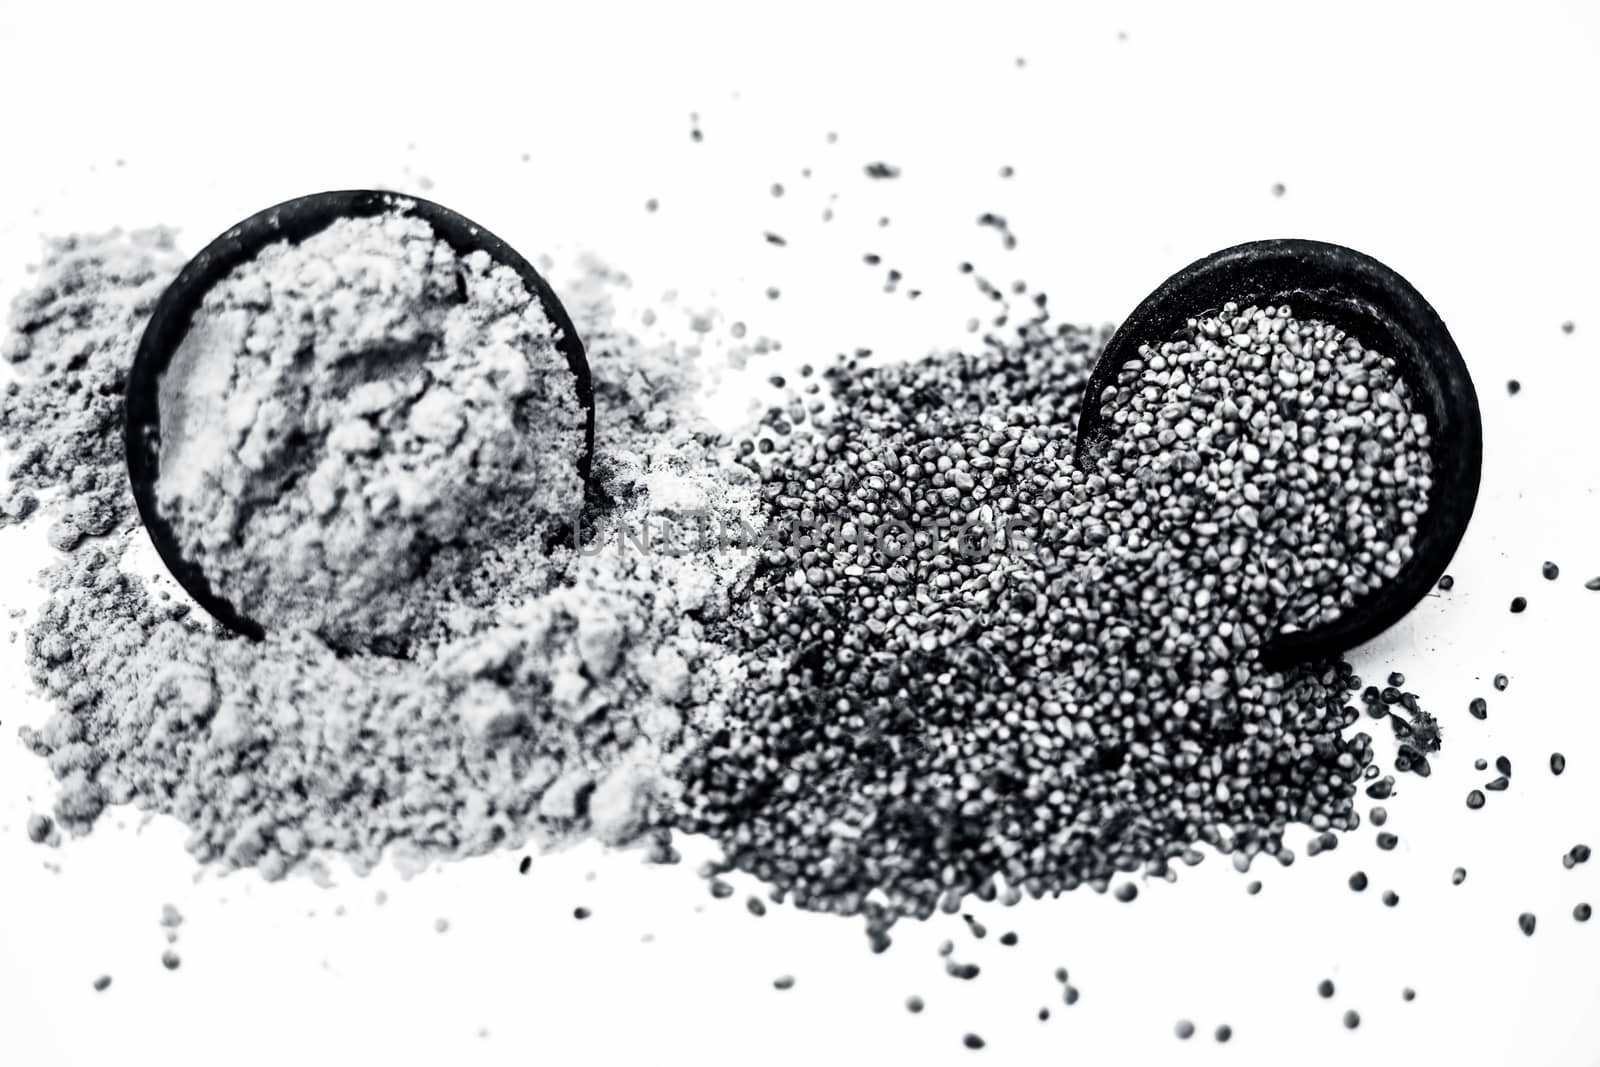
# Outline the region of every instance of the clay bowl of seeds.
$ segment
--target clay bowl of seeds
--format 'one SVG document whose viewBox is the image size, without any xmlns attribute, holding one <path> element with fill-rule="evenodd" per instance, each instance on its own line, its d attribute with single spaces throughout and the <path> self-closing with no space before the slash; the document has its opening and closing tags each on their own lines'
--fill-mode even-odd
<svg viewBox="0 0 1600 1067">
<path fill-rule="evenodd" d="M 584 347 L 566 311 L 543 277 L 515 249 L 486 229 L 454 211 L 423 199 L 376 190 L 341 190 L 304 196 L 264 209 L 225 231 L 189 262 L 157 302 L 130 369 L 126 393 L 125 440 L 127 469 L 140 517 L 166 567 L 194 601 L 229 629 L 259 640 L 269 628 L 185 551 L 161 505 L 163 401 L 171 397 L 172 380 L 193 372 L 173 359 L 187 339 L 209 294 L 271 247 L 300 246 L 335 225 L 399 215 L 426 223 L 441 250 L 445 245 L 462 263 L 479 253 L 487 254 L 488 272 L 509 267 L 524 288 L 524 306 L 541 312 L 554 331 L 546 357 L 555 368 L 563 361 L 572 378 L 567 420 L 580 488 L 588 486 L 594 435 L 593 387 Z M 181 406 L 170 404 L 169 421 L 183 418 Z M 459 272 L 454 279 L 464 290 L 466 283 Z"/>
<path fill-rule="evenodd" d="M 1372 257 L 1342 246 L 1303 239 L 1275 239 L 1236 245 L 1198 260 L 1167 279 L 1129 315 L 1111 339 L 1090 378 L 1078 427 L 1077 458 L 1080 465 L 1094 462 L 1109 445 L 1111 411 L 1099 401 L 1116 382 L 1119 370 L 1147 345 L 1156 346 L 1231 302 L 1241 307 L 1289 306 L 1297 318 L 1313 318 L 1338 328 L 1392 359 L 1431 431 L 1433 482 L 1409 558 L 1396 577 L 1365 595 L 1331 622 L 1278 634 L 1262 651 L 1264 661 L 1282 666 L 1338 654 L 1378 635 L 1406 615 L 1444 573 L 1468 526 L 1478 493 L 1482 454 L 1481 418 L 1476 393 L 1462 356 L 1439 315 L 1406 279 Z"/>
</svg>

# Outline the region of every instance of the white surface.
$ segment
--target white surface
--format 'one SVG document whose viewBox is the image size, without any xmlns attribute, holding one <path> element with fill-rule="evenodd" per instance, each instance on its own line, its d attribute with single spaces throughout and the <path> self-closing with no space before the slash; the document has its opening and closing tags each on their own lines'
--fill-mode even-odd
<svg viewBox="0 0 1600 1067">
<path fill-rule="evenodd" d="M 1216 858 L 1126 905 L 1084 892 L 1011 910 L 976 907 L 992 934 L 974 945 L 955 919 L 900 926 L 889 954 L 869 956 L 857 923 L 710 899 L 692 867 L 658 869 L 591 849 L 539 859 L 524 878 L 509 853 L 400 881 L 390 870 L 331 889 L 195 873 L 175 823 L 114 813 L 93 836 L 52 851 L 27 843 L 24 818 L 49 807 L 53 783 L 14 738 L 17 725 L 44 717 L 14 645 L 0 645 L 0 1061 L 8 1064 L 361 1062 L 542 1063 L 1090 1062 L 1577 1064 L 1600 1063 L 1600 922 L 1573 923 L 1572 904 L 1600 900 L 1600 863 L 1563 871 L 1559 856 L 1580 840 L 1600 847 L 1600 729 L 1592 666 L 1600 598 L 1580 584 L 1600 572 L 1594 399 L 1600 392 L 1598 21 L 1593 5 L 1318 5 L 1301 21 L 1279 3 L 1203 11 L 1190 3 L 1066 13 L 984 6 L 785 5 L 528 6 L 520 17 L 464 4 L 378 5 L 360 15 L 326 4 L 166 8 L 40 4 L 0 8 L 0 295 L 10 297 L 45 233 L 174 222 L 191 250 L 256 208 L 313 190 L 380 183 L 417 191 L 465 211 L 526 251 L 596 247 L 650 290 L 682 289 L 781 339 L 796 360 L 861 345 L 909 353 L 962 340 L 965 319 L 983 307 L 954 265 L 968 257 L 999 283 L 1026 277 L 1067 317 L 1115 320 L 1174 268 L 1236 240 L 1295 234 L 1347 243 L 1381 257 L 1418 285 L 1448 321 L 1480 384 L 1488 449 L 1479 514 L 1455 567 L 1457 584 L 1355 660 L 1369 680 L 1398 667 L 1447 725 L 1447 748 L 1431 781 L 1406 780 L 1388 807 L 1401 847 L 1381 854 L 1368 826 L 1320 857 L 1266 870 L 1260 895 Z M 34 606 L 42 529 L 0 531 L 0 607 Z M 1468 813 L 1471 758 L 1507 754 L 1516 766 L 1511 790 Z M 985 971 L 970 984 L 945 977 L 933 947 L 947 935 Z M 181 970 L 162 970 L 161 903 L 182 909 Z M 918 303 L 882 295 L 868 250 L 929 294 Z M 1012 254 L 971 221 L 984 209 L 1008 215 L 1022 242 Z M 881 158 L 905 167 L 900 182 L 866 182 L 861 165 Z M 1065 963 L 1083 997 L 1061 1006 L 1051 971 Z M 1486 724 L 1464 714 L 1478 694 L 1491 701 Z M 1201 1029 L 1185 1046 L 1171 1032 L 1185 1016 Z M 1372 877 L 1364 895 L 1344 887 L 1357 866 Z M 1570 769 L 1556 780 L 1545 761 L 1559 747 Z M 1536 937 L 1516 930 L 1522 910 L 1539 914 Z M 1564 567 L 1557 584 L 1538 577 L 1546 557 Z M 706 142 L 690 143 L 690 112 L 700 112 Z M 989 1041 L 980 1054 L 959 1045 L 969 1029 Z M 929 1002 L 915 1018 L 900 1006 L 910 992 Z M 1338 1022 L 1347 1006 L 1363 1015 L 1354 1034 Z M 1327 975 L 1339 986 L 1331 1003 L 1313 989 Z M 1227 1047 L 1209 1038 L 1219 1022 L 1235 1028 Z M 818 218 L 836 191 L 836 221 Z"/>
</svg>

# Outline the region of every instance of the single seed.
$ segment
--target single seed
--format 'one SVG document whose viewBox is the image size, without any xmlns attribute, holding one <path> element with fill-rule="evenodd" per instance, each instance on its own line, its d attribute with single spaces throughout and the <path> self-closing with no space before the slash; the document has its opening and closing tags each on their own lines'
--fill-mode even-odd
<svg viewBox="0 0 1600 1067">
<path fill-rule="evenodd" d="M 1438 588 L 1443 591 L 1448 591 L 1454 588 L 1454 578 L 1450 575 L 1446 574 L 1439 579 Z"/>
<path fill-rule="evenodd" d="M 1543 564 L 1542 571 L 1543 577 L 1548 580 L 1556 580 L 1560 572 L 1558 565 L 1551 561 L 1547 561 Z"/>
<path fill-rule="evenodd" d="M 1535 930 L 1536 924 L 1536 918 L 1533 913 L 1525 912 L 1519 916 L 1518 921 L 1519 927 L 1526 936 L 1532 936 Z"/>
<path fill-rule="evenodd" d="M 1452 885 L 1460 886 L 1465 881 L 1467 874 L 1466 868 L 1461 867 L 1456 867 L 1452 873 Z"/>
<path fill-rule="evenodd" d="M 574 918 L 581 921 L 589 918 L 592 913 L 587 907 L 581 906 L 574 909 L 573 914 Z"/>
<path fill-rule="evenodd" d="M 1358 892 L 1364 891 L 1368 885 L 1368 879 L 1364 872 L 1357 871 L 1349 876 L 1348 884 L 1351 889 Z"/>
<path fill-rule="evenodd" d="M 1573 910 L 1573 916 L 1576 921 L 1581 922 L 1587 922 L 1591 916 L 1592 912 L 1591 906 L 1587 903 L 1578 903 Z"/>
<path fill-rule="evenodd" d="M 1501 774 L 1509 777 L 1512 772 L 1511 764 L 1507 756 L 1501 755 L 1496 758 L 1495 764 L 1497 771 Z"/>
<path fill-rule="evenodd" d="M 1013 931 L 1007 931 L 1000 936 L 998 940 L 1003 946 L 1012 947 L 1017 945 L 1019 940 L 1017 933 Z"/>
<path fill-rule="evenodd" d="M 1391 672 L 1388 678 L 1388 685 L 1392 687 L 1400 687 L 1404 686 L 1406 680 L 1404 674 L 1399 672 Z"/>
<path fill-rule="evenodd" d="M 178 969 L 181 962 L 179 955 L 173 949 L 168 949 L 162 953 L 161 961 L 164 967 L 170 971 Z"/>
<path fill-rule="evenodd" d="M 1503 691 L 1508 687 L 1509 679 L 1507 675 L 1502 673 L 1494 675 L 1493 684 L 1497 691 Z"/>
<path fill-rule="evenodd" d="M 1215 1038 L 1218 1043 L 1227 1043 L 1232 1038 L 1232 1030 L 1230 1026 L 1226 1024 L 1222 1024 L 1217 1027 L 1215 1033 Z"/>
<path fill-rule="evenodd" d="M 1369 817 L 1374 826 L 1380 827 L 1386 824 L 1387 818 L 1387 814 L 1386 809 L 1382 806 L 1374 806 L 1370 812 Z"/>
<path fill-rule="evenodd" d="M 1487 770 L 1488 766 L 1488 761 L 1483 758 L 1474 759 L 1474 768 L 1479 771 Z"/>
<path fill-rule="evenodd" d="M 1392 890 L 1385 890 L 1382 896 L 1383 904 L 1388 907 L 1393 907 L 1397 905 L 1399 901 L 1398 895 Z"/>
<path fill-rule="evenodd" d="M 1487 703 L 1482 697 L 1472 699 L 1469 705 L 1469 712 L 1475 719 L 1484 720 L 1487 716 Z"/>
<path fill-rule="evenodd" d="M 985 1041 L 978 1035 L 974 1033 L 967 1033 L 963 1038 L 963 1043 L 966 1048 L 972 1050 L 979 1050 L 985 1047 Z"/>
<path fill-rule="evenodd" d="M 1407 1002 L 1410 1002 L 1414 1000 L 1416 995 L 1414 989 L 1405 986 L 1402 991 L 1402 999 Z"/>
<path fill-rule="evenodd" d="M 1394 833 L 1386 832 L 1380 832 L 1377 836 L 1377 844 L 1379 848 L 1385 851 L 1389 851 L 1394 849 L 1398 842 L 1398 838 Z"/>
<path fill-rule="evenodd" d="M 1585 583 L 1585 588 L 1590 591 L 1600 591 L 1600 576 L 1598 576 L 1589 580 Z"/>
<path fill-rule="evenodd" d="M 793 987 L 795 983 L 795 978 L 791 975 L 782 975 L 773 980 L 773 985 L 776 990 L 782 991 L 787 990 Z"/>
<path fill-rule="evenodd" d="M 1466 800 L 1466 804 L 1469 809 L 1476 810 L 1481 809 L 1486 802 L 1486 798 L 1483 792 L 1477 789 L 1473 789 L 1467 795 Z"/>
<path fill-rule="evenodd" d="M 1050 1017 L 1050 1012 L 1048 1007 L 1041 1007 L 1038 1012 L 1038 1017 L 1040 1021 L 1047 1021 Z"/>
<path fill-rule="evenodd" d="M 1510 604 L 1510 611 L 1514 614 L 1524 612 L 1527 606 L 1527 601 L 1525 597 L 1518 596 L 1513 599 Z"/>
<path fill-rule="evenodd" d="M 1255 895 L 1259 893 L 1262 887 L 1262 883 L 1258 880 L 1253 880 L 1247 884 L 1247 894 L 1251 895 Z"/>
<path fill-rule="evenodd" d="M 920 996 L 912 995 L 906 999 L 905 1006 L 909 1013 L 916 1014 L 921 1013 L 924 1007 L 924 1001 Z"/>
<path fill-rule="evenodd" d="M 96 992 L 102 992 L 110 986 L 112 981 L 111 977 L 107 975 L 102 975 L 93 980 L 93 987 Z"/>
<path fill-rule="evenodd" d="M 1329 979 L 1323 979 L 1318 986 L 1318 992 L 1321 997 L 1326 998 L 1330 998 L 1334 995 L 1335 989 L 1334 983 Z"/>
<path fill-rule="evenodd" d="M 1360 1023 L 1360 1015 L 1352 1009 L 1345 1012 L 1343 1018 L 1343 1022 L 1345 1027 L 1352 1030 L 1357 1028 Z"/>
<path fill-rule="evenodd" d="M 1507 789 L 1509 785 L 1508 779 L 1504 776 L 1500 776 L 1485 784 L 1485 789 L 1492 791 L 1503 791 Z"/>
<path fill-rule="evenodd" d="M 1138 896 L 1138 887 L 1133 883 L 1122 883 L 1114 892 L 1116 899 L 1124 903 L 1132 902 Z"/>
<path fill-rule="evenodd" d="M 1561 753 L 1557 752 L 1551 754 L 1550 761 L 1550 768 L 1553 775 L 1559 776 L 1564 772 L 1566 765 L 1565 757 Z"/>
<path fill-rule="evenodd" d="M 532 857 L 531 855 L 522 857 L 518 869 L 520 874 L 524 875 L 528 874 L 531 869 L 532 863 Z"/>
<path fill-rule="evenodd" d="M 1193 1023 L 1185 1019 L 1177 1022 L 1174 1028 L 1176 1036 L 1181 1040 L 1187 1040 L 1193 1035 L 1195 1028 Z"/>
</svg>

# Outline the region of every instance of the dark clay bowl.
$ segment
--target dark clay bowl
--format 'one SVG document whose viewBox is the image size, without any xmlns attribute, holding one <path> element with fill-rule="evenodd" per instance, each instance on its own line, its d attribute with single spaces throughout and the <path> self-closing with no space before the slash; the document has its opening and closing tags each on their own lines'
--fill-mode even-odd
<svg viewBox="0 0 1600 1067">
<path fill-rule="evenodd" d="M 1319 319 L 1344 329 L 1364 344 L 1393 358 L 1429 423 L 1433 441 L 1434 483 L 1410 559 L 1396 579 L 1361 600 L 1328 626 L 1281 634 L 1262 650 L 1265 662 L 1281 666 L 1336 655 L 1374 637 L 1398 621 L 1432 588 L 1449 564 L 1467 528 L 1478 493 L 1482 453 L 1481 419 L 1476 393 L 1463 359 L 1439 315 L 1406 280 L 1373 258 L 1341 246 L 1298 238 L 1243 243 L 1202 258 L 1166 280 L 1129 315 L 1109 342 L 1090 379 L 1078 428 L 1077 457 L 1080 465 L 1092 461 L 1106 448 L 1108 435 L 1098 398 L 1114 381 L 1116 371 L 1146 343 L 1160 344 L 1184 328 L 1189 319 L 1217 311 L 1229 300 L 1242 306 L 1288 303 L 1297 317 Z"/>
<path fill-rule="evenodd" d="M 143 335 L 129 375 L 126 394 L 125 441 L 128 472 L 141 519 L 166 567 L 190 596 L 228 629 L 259 640 L 264 629 L 213 587 L 199 567 L 181 554 L 171 527 L 160 512 L 157 500 L 161 435 L 160 380 L 209 288 L 271 244 L 281 241 L 300 242 L 341 218 L 374 216 L 398 211 L 427 220 L 438 237 L 462 256 L 482 249 L 496 262 L 514 268 L 560 334 L 558 345 L 577 381 L 579 400 L 586 412 L 586 441 L 579 468 L 586 485 L 589 480 L 594 434 L 593 386 L 583 345 L 561 302 L 531 264 L 494 234 L 452 210 L 420 198 L 373 190 L 345 190 L 311 194 L 264 209 L 225 231 L 189 262 L 160 298 Z"/>
</svg>

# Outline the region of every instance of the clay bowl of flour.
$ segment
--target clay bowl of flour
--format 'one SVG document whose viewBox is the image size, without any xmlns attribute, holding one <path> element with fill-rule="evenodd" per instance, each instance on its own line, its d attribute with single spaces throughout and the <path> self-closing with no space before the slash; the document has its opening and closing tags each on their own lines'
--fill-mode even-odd
<svg viewBox="0 0 1600 1067">
<path fill-rule="evenodd" d="M 589 478 L 594 430 L 592 381 L 581 341 L 559 299 L 529 262 L 493 233 L 441 205 L 384 191 L 352 190 L 313 194 L 266 209 L 227 230 L 190 261 L 157 302 L 127 380 L 126 464 L 140 515 L 163 562 L 192 599 L 229 629 L 251 638 L 294 631 L 313 632 L 336 649 L 402 656 L 431 625 L 428 589 L 471 591 L 476 565 L 509 537 L 543 536 L 554 546 L 575 532 Z"/>
</svg>

